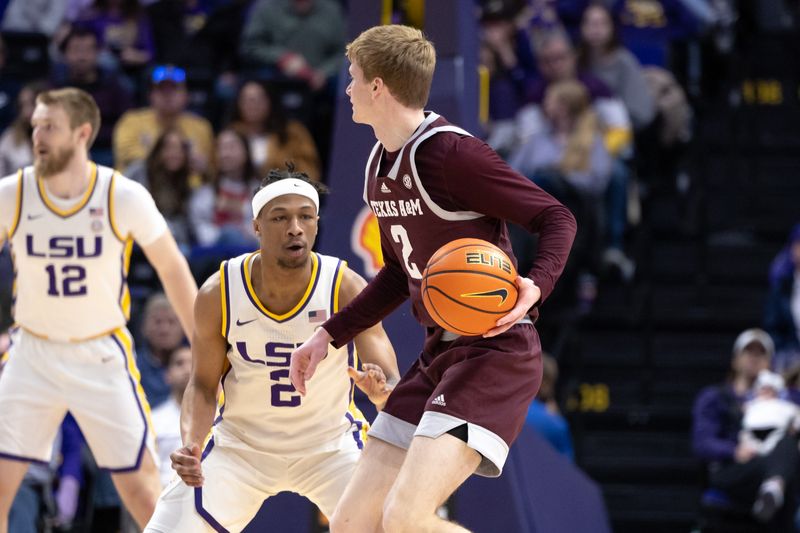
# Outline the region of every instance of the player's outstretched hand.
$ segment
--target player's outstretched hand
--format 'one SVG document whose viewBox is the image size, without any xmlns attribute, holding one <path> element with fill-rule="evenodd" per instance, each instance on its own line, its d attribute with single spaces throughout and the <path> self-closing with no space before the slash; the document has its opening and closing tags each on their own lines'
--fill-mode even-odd
<svg viewBox="0 0 800 533">
<path fill-rule="evenodd" d="M 534 304 L 541 298 L 541 289 L 532 282 L 534 281 L 527 277 L 517 276 L 515 281 L 518 289 L 518 294 L 517 303 L 511 311 L 496 322 L 496 326 L 485 333 L 483 337 L 492 337 L 501 334 L 507 330 L 526 315 Z"/>
<path fill-rule="evenodd" d="M 328 345 L 333 339 L 324 328 L 320 327 L 308 340 L 292 352 L 290 362 L 290 380 L 297 391 L 302 395 L 306 395 L 306 381 L 312 378 L 319 362 L 327 356 Z"/>
<path fill-rule="evenodd" d="M 380 410 L 385 403 L 394 387 L 388 384 L 386 376 L 380 366 L 370 363 L 363 363 L 361 372 L 353 367 L 348 367 L 348 373 L 350 377 L 354 382 L 368 397 L 371 402 Z"/>
<path fill-rule="evenodd" d="M 201 467 L 201 450 L 199 445 L 195 443 L 191 443 L 170 454 L 172 467 L 187 485 L 193 487 L 202 487 L 204 480 Z"/>
</svg>

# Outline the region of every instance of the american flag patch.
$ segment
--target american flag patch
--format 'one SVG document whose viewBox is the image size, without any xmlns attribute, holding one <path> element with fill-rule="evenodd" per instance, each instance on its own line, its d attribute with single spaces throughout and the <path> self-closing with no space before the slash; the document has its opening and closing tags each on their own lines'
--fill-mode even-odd
<svg viewBox="0 0 800 533">
<path fill-rule="evenodd" d="M 308 312 L 308 319 L 310 323 L 315 323 L 324 322 L 327 318 L 327 311 L 323 309 L 313 310 Z"/>
<path fill-rule="evenodd" d="M 97 208 L 90 208 L 88 213 L 92 216 L 103 216 L 104 214 L 104 210 L 101 206 Z"/>
</svg>

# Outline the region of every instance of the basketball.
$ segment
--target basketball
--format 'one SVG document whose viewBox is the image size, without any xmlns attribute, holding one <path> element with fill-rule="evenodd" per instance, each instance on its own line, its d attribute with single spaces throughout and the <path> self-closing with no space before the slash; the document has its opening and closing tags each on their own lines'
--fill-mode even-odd
<svg viewBox="0 0 800 533">
<path fill-rule="evenodd" d="M 452 241 L 439 248 L 431 257 L 423 273 L 421 291 L 424 305 L 429 314 L 438 325 L 451 332 L 469 336 L 481 335 L 495 326 L 497 320 L 508 313 L 516 304 L 518 292 L 515 282 L 517 272 L 510 258 L 498 247 L 486 241 L 472 238 L 465 238 Z"/>
</svg>

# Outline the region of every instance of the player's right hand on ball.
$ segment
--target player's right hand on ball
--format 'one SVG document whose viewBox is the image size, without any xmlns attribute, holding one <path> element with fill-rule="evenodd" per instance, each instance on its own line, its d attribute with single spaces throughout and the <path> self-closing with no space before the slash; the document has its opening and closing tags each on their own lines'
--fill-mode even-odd
<svg viewBox="0 0 800 533">
<path fill-rule="evenodd" d="M 170 456 L 171 466 L 188 486 L 195 487 L 202 487 L 204 480 L 201 467 L 201 450 L 199 445 L 195 443 L 191 443 L 173 452 Z"/>
</svg>

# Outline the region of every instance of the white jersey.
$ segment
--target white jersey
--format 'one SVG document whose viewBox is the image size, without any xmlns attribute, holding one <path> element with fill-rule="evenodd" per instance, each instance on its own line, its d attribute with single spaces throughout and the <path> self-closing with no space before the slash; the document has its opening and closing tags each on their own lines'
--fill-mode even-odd
<svg viewBox="0 0 800 533">
<path fill-rule="evenodd" d="M 32 166 L 21 169 L 16 175 L 0 179 L 0 239 L 9 238 L 15 268 L 15 296 L 14 317 L 17 324 L 35 335 L 56 341 L 73 342 L 97 337 L 125 326 L 129 314 L 130 298 L 126 281 L 133 241 L 146 246 L 161 236 L 166 229 L 164 218 L 158 211 L 150 195 L 144 188 L 110 169 L 90 163 L 91 182 L 79 200 L 64 201 L 48 194 L 46 180 L 38 179 Z"/>
<path fill-rule="evenodd" d="M 339 450 L 343 436 L 350 433 L 360 446 L 367 423 L 352 401 L 353 385 L 347 374 L 348 363 L 354 365 L 346 347 L 335 349 L 329 346 L 328 356 L 320 363 L 312 379 L 308 381 L 307 395 L 303 397 L 294 389 L 289 377 L 289 364 L 292 351 L 310 337 L 328 316 L 338 311 L 338 294 L 346 263 L 337 258 L 311 253 L 312 272 L 306 292 L 294 308 L 282 315 L 273 314 L 259 300 L 250 281 L 253 261 L 259 251 L 226 261 L 221 265 L 222 332 L 229 344 L 228 356 L 231 366 L 222 379 L 224 399 L 214 430 L 216 445 L 244 448 L 285 456 L 302 456 L 312 453 Z"/>
</svg>

